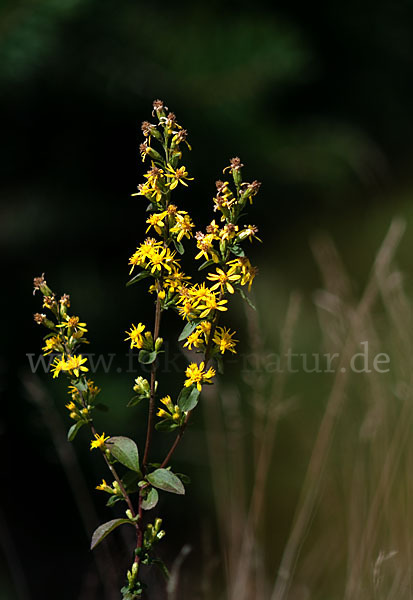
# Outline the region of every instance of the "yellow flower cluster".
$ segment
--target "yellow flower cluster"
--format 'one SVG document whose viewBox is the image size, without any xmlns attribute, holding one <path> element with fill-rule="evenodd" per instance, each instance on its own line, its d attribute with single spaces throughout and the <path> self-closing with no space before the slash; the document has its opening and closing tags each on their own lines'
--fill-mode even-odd
<svg viewBox="0 0 413 600">
<path fill-rule="evenodd" d="M 148 238 L 139 245 L 129 261 L 131 275 L 137 266 L 141 271 L 129 283 L 148 277 L 155 279 L 148 291 L 156 293 L 158 305 L 161 311 L 171 306 L 187 323 L 188 334 L 183 336 L 184 347 L 204 354 L 205 360 L 198 365 L 192 362 L 186 373 L 185 388 L 195 386 L 199 392 L 203 383 L 211 382 L 216 370 L 205 367 L 210 360 L 227 352 L 235 353 L 236 342 L 235 333 L 217 323 L 219 316 L 228 310 L 228 297 L 238 292 L 245 297 L 242 287 L 251 288 L 257 269 L 251 265 L 241 246 L 245 240 L 259 239 L 255 225 L 240 225 L 239 220 L 247 202 L 251 202 L 259 190 L 260 184 L 256 181 L 249 183 L 242 181 L 242 164 L 239 158 L 233 158 L 224 170 L 232 175 L 234 187 L 229 180 L 216 182 L 216 193 L 213 199 L 214 210 L 220 213 L 220 218 L 211 221 L 204 232 L 198 231 L 195 236 L 197 251 L 195 258 L 204 260 L 200 270 L 213 266 L 213 270 L 207 272 L 205 280 L 191 285 L 190 279 L 181 269 L 176 253 L 183 254 L 182 240 L 191 238 L 194 225 L 190 215 L 171 203 L 171 193 L 180 183 L 186 187 L 191 179 L 185 166 L 178 164 L 183 155 L 180 146 L 184 142 L 191 149 L 187 141 L 187 132 L 177 123 L 175 115 L 169 111 L 159 99 L 154 104 L 153 116 L 158 118 L 157 125 L 146 121 L 141 125 L 145 140 L 140 149 L 143 161 L 150 159 L 152 165 L 144 175 L 144 183 L 138 186 L 137 196 L 143 196 L 150 201 L 146 233 L 157 235 L 160 239 Z M 167 395 L 158 413 L 162 419 L 179 421 L 176 406 Z M 144 349 L 143 324 L 138 325 L 127 332 L 131 348 Z M 162 149 L 158 151 L 153 147 L 152 142 L 159 143 Z M 185 397 L 185 402 L 192 407 L 193 401 Z M 153 353 L 154 346 L 145 348 Z M 146 353 L 142 359 L 150 360 Z"/>
<path fill-rule="evenodd" d="M 78 378 L 80 376 L 80 372 L 87 372 L 88 368 L 83 365 L 88 360 L 80 355 L 79 356 L 73 355 L 66 360 L 64 357 L 58 358 L 57 356 L 52 364 L 51 370 L 53 373 L 53 378 L 57 378 L 61 371 L 65 371 L 69 373 L 69 375 L 74 375 Z"/>
<path fill-rule="evenodd" d="M 203 320 L 187 338 L 184 346 L 191 350 L 193 348 L 197 350 L 204 351 L 207 349 L 211 330 L 211 322 Z M 233 339 L 235 332 L 231 333 L 228 328 L 217 326 L 215 329 L 213 336 L 213 341 L 221 354 L 224 354 L 226 350 L 228 350 L 235 354 L 235 347 L 238 340 Z"/>
<path fill-rule="evenodd" d="M 179 293 L 179 298 L 177 301 L 178 311 L 182 318 L 192 320 L 197 318 L 204 319 L 217 311 L 227 311 L 226 305 L 228 301 L 225 299 L 220 299 L 220 295 L 211 289 L 206 287 L 204 283 L 180 288 Z"/>
<path fill-rule="evenodd" d="M 160 403 L 161 402 L 165 408 L 158 408 L 157 416 L 161 417 L 162 419 L 166 419 L 178 425 L 182 424 L 185 415 L 180 408 L 179 405 L 174 405 L 169 395 L 168 395 L 160 399 Z"/>
<path fill-rule="evenodd" d="M 149 271 L 154 276 L 160 275 L 164 272 L 170 273 L 179 270 L 179 263 L 175 256 L 176 252 L 164 247 L 162 242 L 158 242 L 152 238 L 149 238 L 139 246 L 134 254 L 130 257 L 129 262 L 131 266 L 130 274 L 132 273 L 135 267 L 138 266 Z"/>
<path fill-rule="evenodd" d="M 155 100 L 152 115 L 158 123 L 142 122 L 144 140 L 139 149 L 142 160 L 148 166 L 135 195 L 148 201 L 144 241 L 138 245 L 129 260 L 131 278 L 127 286 L 145 279 L 151 281 L 148 290 L 154 297 L 155 310 L 153 329 L 140 322 L 125 331 L 130 349 L 137 349 L 139 363 L 150 366 L 150 378 L 137 377 L 133 385 L 134 397 L 127 403 L 130 408 L 144 401 L 149 404 L 146 439 L 141 463 L 135 442 L 123 436 L 110 437 L 96 432 L 92 417 L 93 408 L 106 408 L 94 402 L 100 390 L 88 376 L 87 359 L 79 353 L 79 345 L 86 343 L 87 325 L 77 316 L 68 314 L 71 299 L 65 294 L 58 300 L 42 276 L 34 279 L 34 289 L 43 295 L 42 306 L 47 314 L 35 313 L 34 320 L 50 330 L 44 339 L 43 355 L 54 354 L 51 370 L 55 379 L 62 373 L 68 376 L 70 400 L 65 405 L 73 422 L 68 432 L 68 440 L 72 440 L 83 425 L 88 424 L 93 435 L 89 448 L 100 450 L 115 480 L 110 486 L 104 479 L 95 488 L 109 494 L 108 507 L 123 499 L 127 505 L 126 516 L 136 528 L 138 535 L 134 563 L 127 575 L 127 596 L 141 597 L 142 589 L 137 577 L 140 564 L 152 564 L 152 543 L 165 533 L 160 531 L 161 519 L 143 530 L 139 525 L 143 510 L 149 510 L 157 501 L 157 488 L 183 494 L 184 477 L 167 470 L 169 478 L 168 488 L 156 483 L 165 470 L 195 408 L 204 385 L 212 384 L 217 366 L 221 372 L 224 353 L 236 353 L 236 333 L 221 323 L 228 310 L 228 301 L 238 294 L 249 303 L 244 287 L 250 290 L 257 271 L 244 252 L 243 243 L 258 240 L 256 225 L 240 223 L 247 204 L 252 202 L 260 187 L 259 181 L 243 182 L 241 160 L 236 156 L 223 171 L 228 181 L 217 181 L 213 205 L 216 216 L 203 231 L 196 231 L 191 215 L 171 201 L 172 194 L 180 185 L 182 193 L 193 178 L 181 162 L 184 146 L 191 150 L 186 132 L 162 101 Z M 169 309 L 178 314 L 185 322 L 179 339 L 187 350 L 202 354 L 201 358 L 188 364 L 180 393 L 175 401 L 167 394 L 157 402 L 158 382 L 158 356 L 163 350 L 163 340 L 160 336 L 162 313 Z M 159 469 L 153 470 L 151 444 L 153 429 L 164 431 L 180 430 Z M 196 245 L 195 260 L 201 260 L 199 280 L 194 283 L 182 269 L 180 256 L 184 253 L 189 240 Z M 121 479 L 116 470 L 117 461 L 129 470 Z M 137 511 L 130 496 L 135 492 L 138 497 Z M 162 419 L 155 424 L 155 415 Z"/>
<path fill-rule="evenodd" d="M 95 400 L 100 390 L 91 379 L 87 379 L 85 375 L 89 370 L 86 365 L 87 358 L 76 352 L 80 344 L 88 343 L 85 337 L 87 326 L 78 316 L 69 315 L 67 311 L 70 306 L 70 297 L 65 293 L 57 301 L 54 294 L 47 285 L 43 275 L 34 279 L 34 291 L 40 291 L 43 295 L 43 306 L 51 312 L 50 320 L 46 315 L 36 313 L 34 317 L 36 323 L 45 325 L 51 331 L 44 338 L 45 344 L 42 348 L 44 355 L 57 354 L 52 361 L 50 370 L 53 374 L 53 378 L 57 378 L 62 372 L 69 377 L 70 383 L 68 391 L 71 396 L 71 401 L 66 404 L 70 418 L 76 422 L 69 431 L 69 439 L 73 439 L 80 427 L 91 422 L 91 416 Z"/>
</svg>

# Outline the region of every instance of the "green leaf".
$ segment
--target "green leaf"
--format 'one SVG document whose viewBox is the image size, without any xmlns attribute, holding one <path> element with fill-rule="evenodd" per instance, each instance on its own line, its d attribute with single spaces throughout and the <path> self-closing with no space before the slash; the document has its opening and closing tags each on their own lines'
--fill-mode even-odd
<svg viewBox="0 0 413 600">
<path fill-rule="evenodd" d="M 254 304 L 251 301 L 242 288 L 239 287 L 237 288 L 241 296 L 253 310 L 256 310 L 256 308 Z"/>
<path fill-rule="evenodd" d="M 178 399 L 178 405 L 180 409 L 184 412 L 192 410 L 197 405 L 200 392 L 197 388 L 195 384 L 188 387 L 185 387 L 182 389 Z"/>
<path fill-rule="evenodd" d="M 123 524 L 129 524 L 134 526 L 134 523 L 127 519 L 118 518 L 107 522 L 99 526 L 94 532 L 92 536 L 91 545 L 91 551 L 110 533 L 119 526 Z"/>
<path fill-rule="evenodd" d="M 129 407 L 133 407 L 138 405 L 142 400 L 146 398 L 147 397 L 143 395 L 141 396 L 135 396 L 128 402 L 126 406 Z"/>
<path fill-rule="evenodd" d="M 242 246 L 234 245 L 230 248 L 231 253 L 238 257 L 244 257 L 245 255 L 245 251 L 240 247 Z"/>
<path fill-rule="evenodd" d="M 141 349 L 139 353 L 138 359 L 140 363 L 145 364 L 149 364 L 153 363 L 156 359 L 157 355 L 157 351 L 153 350 L 155 351 L 150 352 L 146 350 L 142 349 Z"/>
<path fill-rule="evenodd" d="M 178 339 L 178 341 L 182 341 L 184 340 L 194 331 L 198 324 L 198 321 L 189 321 L 184 327 Z"/>
<path fill-rule="evenodd" d="M 185 494 L 185 490 L 183 485 L 180 479 L 174 474 L 170 471 L 164 468 L 160 468 L 147 475 L 147 480 L 155 487 L 164 491 L 181 495 Z"/>
<path fill-rule="evenodd" d="M 158 431 L 165 432 L 169 432 L 174 430 L 178 428 L 179 426 L 178 424 L 174 422 L 169 419 L 165 419 L 156 423 L 155 428 Z"/>
<path fill-rule="evenodd" d="M 78 432 L 81 428 L 82 426 L 86 424 L 86 422 L 84 421 L 77 421 L 76 423 L 71 426 L 68 432 L 67 437 L 68 441 L 72 442 L 75 438 Z"/>
<path fill-rule="evenodd" d="M 164 576 L 167 582 L 170 578 L 170 573 L 166 565 L 163 560 L 158 557 L 152 559 L 152 564 L 156 565 L 161 571 Z"/>
<path fill-rule="evenodd" d="M 183 255 L 184 253 L 184 248 L 182 244 L 182 243 L 177 240 L 174 239 L 173 242 L 175 247 L 179 254 Z"/>
<path fill-rule="evenodd" d="M 88 386 L 87 381 L 83 378 L 73 385 L 81 392 L 83 392 L 83 393 L 88 391 Z"/>
<path fill-rule="evenodd" d="M 127 287 L 136 283 L 139 281 L 151 276 L 151 274 L 146 271 L 142 271 L 136 275 L 126 283 L 126 287 Z"/>
<path fill-rule="evenodd" d="M 176 476 L 181 480 L 183 484 L 190 484 L 191 482 L 191 481 L 190 477 L 184 474 L 180 473 L 176 473 Z"/>
<path fill-rule="evenodd" d="M 208 260 L 201 264 L 199 268 L 198 267 L 198 271 L 200 271 L 208 267 L 213 264 L 214 264 L 214 261 L 212 260 Z"/>
<path fill-rule="evenodd" d="M 116 495 L 111 495 L 106 503 L 106 506 L 109 507 L 113 506 L 115 504 L 119 501 L 123 499 Z"/>
<path fill-rule="evenodd" d="M 139 458 L 138 448 L 135 442 L 128 437 L 120 436 L 111 437 L 106 443 L 113 457 L 117 459 L 122 464 L 128 468 L 139 473 L 140 473 Z"/>
<path fill-rule="evenodd" d="M 159 496 L 158 492 L 155 488 L 151 487 L 145 499 L 143 499 L 141 505 L 144 511 L 145 510 L 150 510 L 155 507 L 158 502 Z"/>
</svg>

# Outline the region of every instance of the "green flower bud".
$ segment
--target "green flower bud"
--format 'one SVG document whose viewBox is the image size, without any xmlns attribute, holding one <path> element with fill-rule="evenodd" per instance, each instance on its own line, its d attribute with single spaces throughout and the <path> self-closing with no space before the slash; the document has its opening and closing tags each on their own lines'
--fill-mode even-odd
<svg viewBox="0 0 413 600">
<path fill-rule="evenodd" d="M 162 519 L 161 518 L 157 518 L 155 521 L 154 526 L 155 531 L 158 532 L 160 528 L 162 523 Z"/>
</svg>

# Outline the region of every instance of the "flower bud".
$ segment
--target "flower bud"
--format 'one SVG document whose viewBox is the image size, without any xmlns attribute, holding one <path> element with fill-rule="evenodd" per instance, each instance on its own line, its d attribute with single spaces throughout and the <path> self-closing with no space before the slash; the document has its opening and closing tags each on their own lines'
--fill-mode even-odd
<svg viewBox="0 0 413 600">
<path fill-rule="evenodd" d="M 158 337 L 155 342 L 155 350 L 158 351 L 161 349 L 163 342 L 163 338 L 159 337 Z"/>
<path fill-rule="evenodd" d="M 148 331 L 144 333 L 142 348 L 146 350 L 152 351 L 153 347 L 153 337 L 151 332 L 149 331 Z"/>
<path fill-rule="evenodd" d="M 132 513 L 130 509 L 127 509 L 125 512 L 125 513 L 128 518 L 128 519 L 132 520 L 133 518 L 133 517 Z"/>
<path fill-rule="evenodd" d="M 135 379 L 135 384 L 133 387 L 133 389 L 139 396 L 144 397 L 149 397 L 150 395 L 150 389 L 149 382 L 145 379 L 140 376 Z"/>
</svg>

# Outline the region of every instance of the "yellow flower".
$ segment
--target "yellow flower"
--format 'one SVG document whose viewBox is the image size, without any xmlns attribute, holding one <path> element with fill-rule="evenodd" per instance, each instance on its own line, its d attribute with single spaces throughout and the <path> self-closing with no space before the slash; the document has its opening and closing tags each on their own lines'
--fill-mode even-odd
<svg viewBox="0 0 413 600">
<path fill-rule="evenodd" d="M 190 348 L 191 350 L 193 345 L 197 349 L 207 346 L 211 329 L 211 323 L 207 321 L 202 321 L 196 328 L 188 337 L 183 346 Z"/>
<path fill-rule="evenodd" d="M 132 265 L 130 272 L 131 275 L 135 266 L 139 266 L 144 267 L 146 262 L 155 251 L 163 245 L 162 242 L 157 241 L 153 238 L 147 238 L 144 243 L 139 246 L 136 251 L 129 260 L 129 264 Z"/>
<path fill-rule="evenodd" d="M 69 411 L 73 411 L 76 407 L 76 406 L 73 401 L 72 401 L 65 405 L 65 406 Z"/>
<path fill-rule="evenodd" d="M 86 361 L 87 363 L 87 358 L 82 358 L 82 354 L 77 356 L 76 355 L 74 356 L 69 358 L 68 362 L 67 363 L 67 370 L 74 373 L 76 377 L 79 377 L 80 371 L 87 372 L 88 368 L 84 366 L 83 366 Z"/>
<path fill-rule="evenodd" d="M 189 180 L 193 180 L 193 178 L 188 177 L 188 173 L 185 167 L 183 166 L 175 170 L 173 168 L 169 163 L 167 166 L 169 173 L 165 173 L 165 176 L 172 179 L 172 181 L 168 183 L 170 190 L 174 189 L 178 184 L 179 182 L 187 187 L 189 185 L 183 179 Z"/>
<path fill-rule="evenodd" d="M 240 257 L 227 263 L 231 267 L 228 272 L 229 275 L 232 275 L 233 273 L 240 274 L 241 277 L 240 280 L 241 285 L 245 285 L 248 284 L 248 289 L 250 291 L 253 280 L 258 272 L 257 268 L 252 266 L 248 258 L 244 257 Z"/>
<path fill-rule="evenodd" d="M 163 219 L 167 214 L 166 210 L 165 212 L 157 213 L 150 215 L 146 222 L 146 223 L 150 223 L 148 229 L 147 227 L 146 234 L 152 226 L 153 226 L 156 232 L 160 235 L 162 234 L 162 228 L 165 225 Z"/>
<path fill-rule="evenodd" d="M 219 235 L 221 240 L 226 241 L 224 240 L 229 240 L 233 239 L 236 235 L 239 229 L 237 225 L 233 225 L 232 223 L 229 223 L 224 226 Z"/>
<path fill-rule="evenodd" d="M 68 369 L 68 364 L 64 358 L 62 356 L 60 359 L 56 357 L 53 363 L 52 362 L 51 370 L 53 373 L 53 378 L 57 378 L 61 371 L 67 371 Z"/>
<path fill-rule="evenodd" d="M 101 389 L 97 386 L 96 386 L 92 380 L 88 380 L 87 382 L 89 393 L 94 396 L 96 396 L 100 393 Z"/>
<path fill-rule="evenodd" d="M 101 435 L 100 435 L 96 433 L 94 434 L 95 438 L 96 439 L 91 441 L 90 450 L 97 448 L 103 448 L 105 445 L 105 441 L 111 437 L 109 436 L 105 436 L 105 432 Z"/>
<path fill-rule="evenodd" d="M 56 326 L 59 328 L 66 328 L 75 331 L 87 332 L 86 325 L 86 323 L 80 322 L 79 317 L 76 316 L 70 317 L 67 315 L 65 319 L 67 321 Z"/>
<path fill-rule="evenodd" d="M 195 226 L 192 221 L 189 215 L 183 211 L 181 211 L 175 215 L 176 219 L 176 223 L 170 230 L 171 233 L 177 233 L 177 241 L 180 242 L 184 236 L 189 239 L 192 235 L 191 229 Z"/>
<path fill-rule="evenodd" d="M 173 409 L 173 404 L 170 395 L 168 395 L 160 399 L 160 402 L 164 404 L 168 409 L 168 410 L 172 411 Z"/>
<path fill-rule="evenodd" d="M 214 293 L 213 295 L 205 299 L 205 303 L 202 305 L 198 305 L 198 309 L 203 311 L 199 314 L 200 318 L 204 318 L 208 316 L 210 312 L 217 310 L 220 311 L 224 311 L 228 310 L 226 306 L 223 305 L 227 303 L 227 300 L 223 299 L 222 300 L 218 300 Z"/>
<path fill-rule="evenodd" d="M 197 242 L 197 246 L 200 251 L 195 257 L 195 259 L 199 259 L 203 256 L 207 260 L 211 259 L 218 263 L 219 257 L 216 251 L 213 246 L 213 242 L 216 238 L 215 233 L 205 234 L 201 233 L 203 232 L 197 232 L 195 236 Z"/>
<path fill-rule="evenodd" d="M 150 199 L 151 201 L 160 202 L 162 198 L 162 194 L 165 193 L 164 183 L 164 177 L 163 179 L 164 171 L 161 169 L 154 166 L 143 176 L 148 179 L 144 184 L 140 184 L 138 187 L 139 192 L 132 194 L 132 196 L 141 195 L 146 197 Z"/>
<path fill-rule="evenodd" d="M 195 308 L 190 300 L 185 300 L 182 305 L 178 309 L 179 315 L 183 318 L 188 318 L 196 316 L 195 309 Z"/>
<path fill-rule="evenodd" d="M 235 273 L 231 273 L 233 274 L 225 273 L 221 268 L 216 268 L 216 274 L 208 274 L 207 279 L 211 281 L 216 281 L 217 283 L 212 286 L 211 289 L 212 290 L 218 289 L 220 287 L 221 291 L 223 292 L 227 291 L 232 294 L 234 293 L 234 289 L 231 283 L 236 281 L 240 279 L 242 275 Z"/>
<path fill-rule="evenodd" d="M 171 252 L 168 248 L 164 248 L 161 250 L 154 250 L 149 258 L 149 267 L 152 274 L 156 274 L 158 271 L 161 272 L 163 268 L 170 272 L 172 271 L 172 265 L 175 261 L 174 257 L 176 252 Z"/>
<path fill-rule="evenodd" d="M 164 287 L 169 289 L 172 292 L 179 289 L 184 286 L 185 282 L 191 279 L 191 277 L 187 276 L 174 265 L 172 265 L 172 271 L 166 275 L 163 281 Z"/>
<path fill-rule="evenodd" d="M 200 362 L 199 366 L 195 363 L 191 363 L 187 368 L 185 373 L 187 378 L 184 384 L 185 387 L 189 387 L 195 383 L 199 392 L 202 388 L 202 383 L 211 383 L 210 379 L 215 376 L 215 370 L 211 367 L 205 372 L 205 362 Z"/>
<path fill-rule="evenodd" d="M 61 340 L 60 336 L 54 336 L 45 340 L 45 345 L 42 349 L 45 356 L 56 350 L 60 351 L 64 350 L 61 344 Z"/>
<path fill-rule="evenodd" d="M 258 232 L 258 228 L 254 225 L 247 225 L 243 230 L 239 232 L 238 237 L 241 241 L 247 238 L 248 237 L 251 243 L 253 238 L 257 239 L 258 241 L 262 242 L 262 240 L 256 235 Z"/>
<path fill-rule="evenodd" d="M 184 347 L 188 347 L 191 351 L 192 349 L 192 344 L 195 348 L 199 348 L 202 347 L 203 343 L 202 339 L 200 337 L 202 333 L 201 329 L 196 328 L 187 338 L 186 342 L 184 343 Z"/>
<path fill-rule="evenodd" d="M 126 341 L 130 340 L 131 344 L 130 343 L 130 348 L 135 347 L 139 349 L 143 347 L 143 338 L 142 333 L 146 327 L 142 323 L 138 323 L 138 327 L 132 324 L 131 330 L 125 332 L 129 336 L 124 340 Z"/>
<path fill-rule="evenodd" d="M 103 478 L 102 480 L 102 483 L 97 486 L 96 487 L 97 490 L 104 491 L 111 493 L 113 493 L 112 487 L 111 489 Z"/>
<path fill-rule="evenodd" d="M 232 339 L 236 332 L 230 333 L 230 330 L 224 327 L 217 327 L 213 339 L 214 343 L 218 345 L 220 353 L 224 354 L 225 351 L 228 350 L 233 353 L 237 352 L 234 350 L 237 340 Z"/>
</svg>

